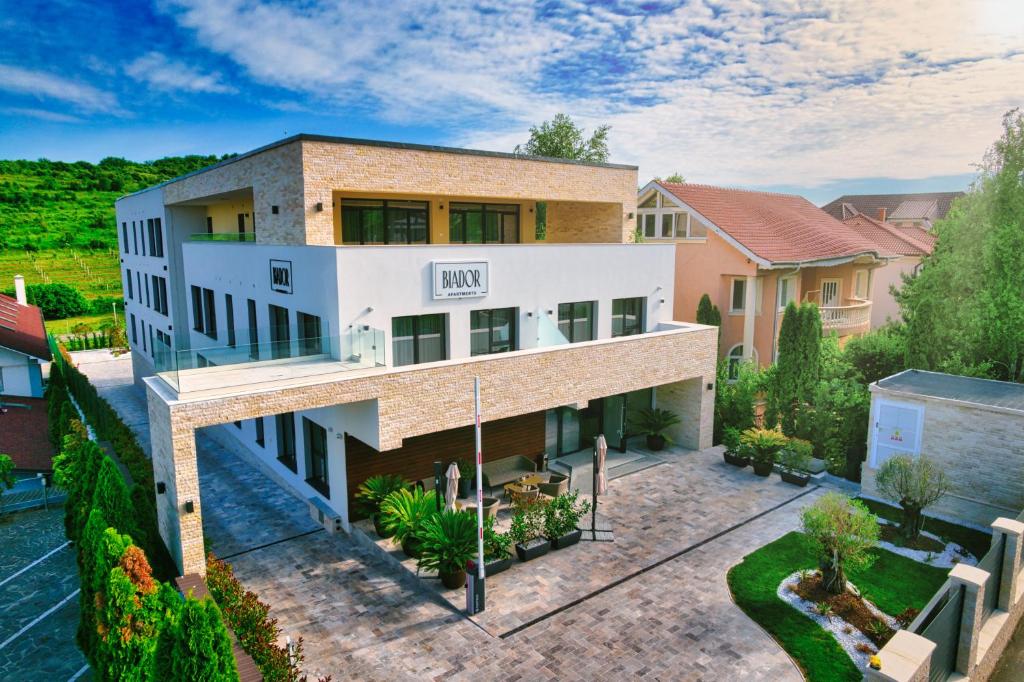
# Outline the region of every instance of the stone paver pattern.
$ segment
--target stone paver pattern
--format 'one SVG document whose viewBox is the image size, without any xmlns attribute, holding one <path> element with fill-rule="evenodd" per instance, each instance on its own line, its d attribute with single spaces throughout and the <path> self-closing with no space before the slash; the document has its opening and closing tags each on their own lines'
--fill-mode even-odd
<svg viewBox="0 0 1024 682">
<path fill-rule="evenodd" d="M 665 464 L 612 481 L 601 508 L 614 527 L 615 543 L 584 543 L 514 568 L 488 581 L 488 609 L 474 621 L 420 583 L 351 538 L 310 531 L 305 505 L 202 433 L 197 439 L 204 518 L 209 544 L 220 556 L 230 555 L 239 579 L 269 603 L 286 636 L 304 638 L 308 671 L 341 679 L 382 680 L 429 679 L 545 679 L 576 680 L 645 678 L 671 680 L 800 680 L 799 671 L 778 645 L 732 603 L 724 574 L 747 553 L 799 526 L 799 510 L 822 493 L 816 489 L 802 490 L 726 466 L 716 452 L 666 454 Z M 82 366 L 88 375 L 98 370 L 108 381 L 99 390 L 119 410 L 137 414 L 144 396 L 139 390 L 114 392 L 109 363 Z"/>
</svg>

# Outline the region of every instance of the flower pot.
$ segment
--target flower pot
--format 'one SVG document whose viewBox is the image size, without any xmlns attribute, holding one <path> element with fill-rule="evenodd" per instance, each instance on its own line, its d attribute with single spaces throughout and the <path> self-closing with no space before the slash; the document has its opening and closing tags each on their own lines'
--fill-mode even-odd
<svg viewBox="0 0 1024 682">
<path fill-rule="evenodd" d="M 658 434 L 648 434 L 646 437 L 646 443 L 649 450 L 656 451 L 660 451 L 665 447 L 666 441 L 665 436 Z"/>
<path fill-rule="evenodd" d="M 483 510 L 485 518 L 496 517 L 500 502 L 499 498 L 485 497 L 483 499 Z"/>
<path fill-rule="evenodd" d="M 802 487 L 806 486 L 810 479 L 810 475 L 805 473 L 787 471 L 786 469 L 781 472 L 782 481 Z"/>
<path fill-rule="evenodd" d="M 733 466 L 742 468 L 747 466 L 750 462 L 748 458 L 733 454 L 728 451 L 724 451 L 723 456 L 725 462 Z"/>
<path fill-rule="evenodd" d="M 374 529 L 377 535 L 382 538 L 388 538 L 393 536 L 393 532 L 389 531 L 384 527 L 380 513 L 372 515 L 372 518 Z"/>
<path fill-rule="evenodd" d="M 457 493 L 459 498 L 466 498 L 470 497 L 471 491 L 471 479 L 467 477 L 460 477 L 458 480 Z"/>
<path fill-rule="evenodd" d="M 401 546 L 404 553 L 411 558 L 419 558 L 421 553 L 420 550 L 421 543 L 418 538 L 408 534 L 401 542 Z"/>
<path fill-rule="evenodd" d="M 443 585 L 449 589 L 456 589 L 464 586 L 466 582 L 466 571 L 463 569 L 458 569 L 450 573 L 442 571 L 438 573 Z"/>
<path fill-rule="evenodd" d="M 516 543 L 515 547 L 516 553 L 520 560 L 525 562 L 544 555 L 549 551 L 551 544 L 546 538 L 535 538 L 524 543 Z"/>
<path fill-rule="evenodd" d="M 768 477 L 772 472 L 774 466 L 774 462 L 761 462 L 753 461 L 753 470 L 756 475 L 764 477 Z"/>
<path fill-rule="evenodd" d="M 571 546 L 578 543 L 581 537 L 582 531 L 578 529 L 559 537 L 551 539 L 551 547 L 555 550 Z"/>
<path fill-rule="evenodd" d="M 485 575 L 489 577 L 505 571 L 511 566 L 513 559 L 511 554 L 506 553 L 504 558 L 487 560 L 485 563 Z M 474 561 L 470 561 L 467 566 L 467 571 L 475 573 L 476 569 L 476 565 Z"/>
</svg>

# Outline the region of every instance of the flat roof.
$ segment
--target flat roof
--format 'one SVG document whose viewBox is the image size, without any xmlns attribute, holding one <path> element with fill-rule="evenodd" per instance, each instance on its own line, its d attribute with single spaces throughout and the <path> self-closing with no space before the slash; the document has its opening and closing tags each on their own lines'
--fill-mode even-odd
<svg viewBox="0 0 1024 682">
<path fill-rule="evenodd" d="M 560 158 L 528 155 L 513 153 L 421 144 L 314 134 L 300 133 L 237 155 L 211 165 L 170 179 L 152 186 L 121 196 L 118 200 L 163 187 L 186 178 L 206 172 L 290 143 L 304 141 L 379 147 L 410 150 L 515 159 L 626 170 L 638 170 L 638 166 L 631 165 L 584 161 Z"/>
<path fill-rule="evenodd" d="M 883 389 L 929 397 L 954 400 L 1024 412 L 1024 384 L 961 376 L 911 369 L 880 380 L 876 384 Z"/>
</svg>

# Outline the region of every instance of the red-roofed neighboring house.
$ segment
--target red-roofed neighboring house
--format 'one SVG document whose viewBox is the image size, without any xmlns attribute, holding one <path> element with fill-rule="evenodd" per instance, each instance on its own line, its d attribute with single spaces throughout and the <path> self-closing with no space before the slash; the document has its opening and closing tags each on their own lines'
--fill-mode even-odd
<svg viewBox="0 0 1024 682">
<path fill-rule="evenodd" d="M 872 272 L 873 300 L 871 318 L 872 327 L 879 327 L 888 321 L 901 319 L 899 307 L 891 291 L 891 287 L 902 287 L 902 276 L 915 274 L 920 266 L 922 258 L 931 253 L 936 239 L 934 235 L 920 227 L 898 227 L 858 212 L 843 220 L 844 224 L 857 232 L 864 238 L 876 243 L 881 247 L 900 256 Z"/>
<path fill-rule="evenodd" d="M 871 329 L 872 273 L 898 254 L 839 221 L 800 196 L 751 191 L 685 183 L 679 184 L 653 181 L 640 190 L 638 198 L 638 227 L 647 242 L 673 241 L 677 244 L 674 319 L 694 321 L 700 297 L 706 293 L 722 313 L 720 354 L 734 361 L 752 357 L 764 366 L 773 362 L 784 309 L 789 301 L 814 301 L 820 306 L 825 333 L 838 332 L 841 341 Z"/>
<path fill-rule="evenodd" d="M 19 276 L 15 281 L 16 299 L 0 294 L 0 397 L 8 396 L 41 398 L 43 394 L 42 365 L 50 361 L 51 357 L 41 311 L 38 307 L 26 304 L 23 281 Z"/>
</svg>

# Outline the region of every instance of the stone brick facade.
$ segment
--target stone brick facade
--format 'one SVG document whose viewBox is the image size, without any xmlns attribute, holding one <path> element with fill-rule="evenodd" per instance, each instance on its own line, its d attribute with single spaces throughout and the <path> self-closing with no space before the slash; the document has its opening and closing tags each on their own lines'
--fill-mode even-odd
<svg viewBox="0 0 1024 682">
<path fill-rule="evenodd" d="M 932 513 L 963 519 L 986 527 L 998 516 L 1015 516 L 1024 504 L 1024 416 L 1016 411 L 970 404 L 959 401 L 908 395 L 872 386 L 873 402 L 880 399 L 923 406 L 924 412 L 921 453 L 934 461 L 946 472 L 953 484 L 953 491 L 928 510 Z M 875 480 L 876 470 L 867 461 L 863 466 L 862 487 L 863 493 L 878 496 Z"/>
<path fill-rule="evenodd" d="M 494 420 L 657 386 L 659 403 L 679 412 L 685 421 L 672 436 L 690 448 L 710 445 L 714 392 L 705 386 L 715 376 L 716 333 L 713 327 L 693 326 L 641 335 L 416 366 L 352 372 L 342 378 L 308 379 L 305 384 L 249 392 L 244 394 L 179 401 L 159 378 L 147 379 L 155 480 L 168 482 L 166 499 L 158 502 L 161 534 L 185 572 L 203 572 L 201 518 L 195 456 L 194 430 L 199 427 L 269 415 L 368 400 L 377 402 L 380 450 L 399 448 L 404 438 L 472 424 L 474 419 L 472 404 L 473 377 L 480 376 L 483 419 Z M 184 502 L 193 499 L 194 513 L 183 514 Z"/>
</svg>

